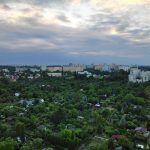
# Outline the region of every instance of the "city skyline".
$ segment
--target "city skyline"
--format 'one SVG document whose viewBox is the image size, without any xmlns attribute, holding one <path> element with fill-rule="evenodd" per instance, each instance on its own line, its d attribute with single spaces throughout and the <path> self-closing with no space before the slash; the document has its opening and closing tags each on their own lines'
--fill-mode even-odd
<svg viewBox="0 0 150 150">
<path fill-rule="evenodd" d="M 18 0 L 2 0 L 0 3 L 0 32 L 1 30 L 0 39 L 0 64 L 67 64 L 71 62 L 77 64 L 77 63 L 84 64 L 90 64 L 92 63 L 97 64 L 106 63 L 125 64 L 150 65 L 149 55 L 150 57 L 150 34 L 149 36 L 150 28 L 150 4 L 149 0 L 105 0 L 107 1 L 99 0 L 54 0 L 50 1 L 46 0 L 41 1 L 39 0 L 28 0 L 24 1 Z"/>
</svg>

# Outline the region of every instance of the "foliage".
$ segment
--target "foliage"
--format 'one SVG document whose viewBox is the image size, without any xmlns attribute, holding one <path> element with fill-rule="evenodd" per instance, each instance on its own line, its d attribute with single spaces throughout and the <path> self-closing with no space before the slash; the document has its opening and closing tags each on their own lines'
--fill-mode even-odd
<svg viewBox="0 0 150 150">
<path fill-rule="evenodd" d="M 0 142 L 0 150 L 16 150 L 17 146 L 17 144 L 14 140 L 10 138 L 6 138 L 6 139 Z"/>
<path fill-rule="evenodd" d="M 135 84 L 126 82 L 128 73 L 122 71 L 118 72 L 102 72 L 98 71 L 92 72 L 101 76 L 109 75 L 109 78 L 88 78 L 75 75 L 71 73 L 66 77 L 58 78 L 51 78 L 47 76 L 46 72 L 40 72 L 41 78 L 30 80 L 27 77 L 31 74 L 36 76 L 36 72 L 32 74 L 29 70 L 21 73 L 19 78 L 15 83 L 3 76 L 0 80 L 0 150 L 14 150 L 18 149 L 23 150 L 39 150 L 43 149 L 50 150 L 74 150 L 82 148 L 88 150 L 102 150 L 113 149 L 118 146 L 122 146 L 126 149 L 134 149 L 136 138 L 134 132 L 128 132 L 134 130 L 137 126 L 146 127 L 150 131 L 150 121 L 148 120 L 150 113 L 149 88 L 150 90 L 149 84 Z M 121 135 L 120 139 L 115 140 L 111 137 L 114 135 Z M 20 100 L 26 100 L 26 103 L 22 105 Z M 15 96 L 16 92 L 21 94 L 19 96 Z M 99 140 L 92 140 L 97 136 Z M 100 107 L 96 107 L 96 104 L 100 104 Z M 26 104 L 30 101 L 32 105 Z M 145 139 L 144 144 L 147 144 Z"/>
</svg>

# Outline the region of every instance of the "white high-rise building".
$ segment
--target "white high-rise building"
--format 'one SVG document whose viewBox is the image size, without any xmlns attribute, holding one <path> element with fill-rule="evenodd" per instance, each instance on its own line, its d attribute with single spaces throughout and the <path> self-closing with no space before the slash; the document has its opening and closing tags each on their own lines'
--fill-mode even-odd
<svg viewBox="0 0 150 150">
<path fill-rule="evenodd" d="M 136 68 L 131 68 L 130 71 L 130 73 L 128 77 L 129 78 L 129 82 L 133 82 L 134 83 L 138 82 L 138 83 L 142 82 L 146 82 L 150 81 L 150 71 L 141 71 L 140 69 Z"/>
<path fill-rule="evenodd" d="M 47 70 L 47 66 L 46 65 L 42 65 L 41 68 L 42 71 L 46 71 Z"/>
</svg>

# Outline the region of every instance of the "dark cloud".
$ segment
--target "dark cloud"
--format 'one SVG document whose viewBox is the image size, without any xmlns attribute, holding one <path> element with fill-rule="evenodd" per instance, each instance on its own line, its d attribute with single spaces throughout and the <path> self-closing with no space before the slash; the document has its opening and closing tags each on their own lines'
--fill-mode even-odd
<svg viewBox="0 0 150 150">
<path fill-rule="evenodd" d="M 58 18 L 58 19 L 64 22 L 70 22 L 68 18 L 64 15 L 60 15 L 56 17 Z"/>
<path fill-rule="evenodd" d="M 8 11 L 12 9 L 6 4 L 4 4 L 0 6 L 1 8 Z"/>
<path fill-rule="evenodd" d="M 41 25 L 40 21 L 38 17 L 20 17 L 19 20 L 19 22 L 32 26 L 37 26 Z"/>
<path fill-rule="evenodd" d="M 87 63 L 98 62 L 134 63 L 150 64 L 149 58 L 150 54 L 149 48 L 150 46 L 150 35 L 149 37 L 150 28 L 149 21 L 144 16 L 149 10 L 149 8 L 144 8 L 147 10 L 142 10 L 142 6 L 135 7 L 131 12 L 127 7 L 125 11 L 111 11 L 106 8 L 95 9 L 91 8 L 87 13 L 83 12 L 79 12 L 76 10 L 82 10 L 82 8 L 70 10 L 71 5 L 68 0 L 28 0 L 24 1 L 18 0 L 0 0 L 1 7 L 6 15 L 0 15 L 0 56 L 0 63 L 27 63 L 25 62 L 34 63 L 61 63 L 76 62 Z M 18 6 L 18 8 L 14 7 L 13 2 Z M 12 11 L 12 16 L 11 13 L 7 14 L 8 10 Z M 86 4 L 83 8 L 90 5 Z M 16 11 L 13 15 L 13 12 L 16 8 Z M 19 3 L 24 6 L 17 5 Z M 137 7 L 140 10 L 136 10 Z"/>
</svg>

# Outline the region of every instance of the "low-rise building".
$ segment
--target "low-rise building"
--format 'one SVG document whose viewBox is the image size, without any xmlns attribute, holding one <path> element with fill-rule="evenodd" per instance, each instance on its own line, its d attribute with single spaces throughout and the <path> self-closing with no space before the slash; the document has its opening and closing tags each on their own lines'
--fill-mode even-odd
<svg viewBox="0 0 150 150">
<path fill-rule="evenodd" d="M 30 80 L 34 79 L 34 76 L 32 75 L 28 76 L 27 78 Z"/>
<path fill-rule="evenodd" d="M 119 66 L 115 64 L 110 64 L 109 67 L 110 65 L 110 70 L 113 71 L 118 71 L 119 70 Z"/>
<path fill-rule="evenodd" d="M 36 68 L 30 68 L 30 71 L 34 73 L 36 72 L 40 72 L 40 69 Z"/>
<path fill-rule="evenodd" d="M 9 73 L 9 70 L 5 68 L 6 69 L 2 69 L 3 72 L 8 73 Z"/>
<path fill-rule="evenodd" d="M 24 107 L 26 108 L 27 107 L 32 106 L 34 101 L 32 100 L 20 100 L 20 104 Z"/>
<path fill-rule="evenodd" d="M 84 66 L 84 65 L 77 64 L 77 65 L 72 64 L 70 65 L 63 66 L 63 72 L 76 72 L 83 71 L 85 67 Z"/>
<path fill-rule="evenodd" d="M 76 73 L 79 75 L 84 75 L 88 78 L 93 76 L 92 73 L 91 73 L 87 71 L 81 71 Z"/>
<path fill-rule="evenodd" d="M 62 73 L 48 73 L 47 75 L 51 77 L 62 77 Z"/>
<path fill-rule="evenodd" d="M 94 65 L 94 70 L 98 70 L 102 71 L 103 65 L 101 64 L 97 65 Z"/>
<path fill-rule="evenodd" d="M 126 65 L 122 65 L 118 66 L 119 71 L 120 70 L 123 70 L 128 72 L 130 70 L 130 66 Z"/>
<path fill-rule="evenodd" d="M 35 76 L 35 79 L 42 77 L 41 76 L 38 72 Z"/>
<path fill-rule="evenodd" d="M 146 129 L 148 128 L 140 127 L 136 127 L 135 130 L 135 137 L 139 139 L 147 139 L 148 138 L 150 134 L 148 130 Z"/>
<path fill-rule="evenodd" d="M 17 66 L 16 68 L 16 72 L 23 72 L 28 70 L 28 68 L 27 67 Z"/>
<path fill-rule="evenodd" d="M 14 95 L 17 97 L 21 96 L 20 95 L 20 93 L 16 92 Z"/>
<path fill-rule="evenodd" d="M 62 72 L 63 69 L 62 66 L 48 66 L 47 68 L 48 72 L 58 72 L 56 71 Z"/>
<path fill-rule="evenodd" d="M 103 64 L 102 71 L 110 72 L 111 70 L 110 65 L 106 64 Z"/>
</svg>

